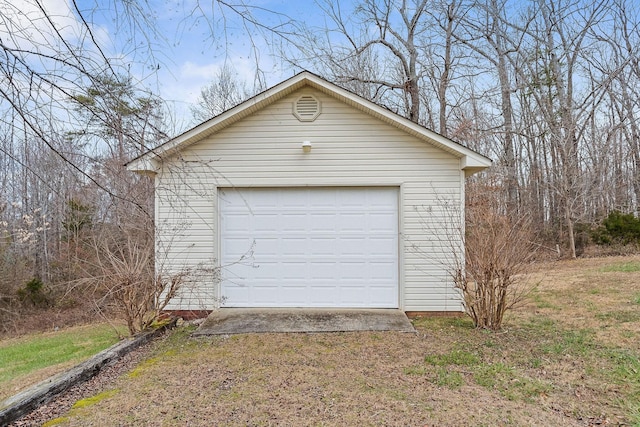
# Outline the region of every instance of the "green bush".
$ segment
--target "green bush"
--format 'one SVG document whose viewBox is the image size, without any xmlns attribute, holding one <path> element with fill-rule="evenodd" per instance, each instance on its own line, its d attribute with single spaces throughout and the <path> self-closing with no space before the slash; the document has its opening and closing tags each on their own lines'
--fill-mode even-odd
<svg viewBox="0 0 640 427">
<path fill-rule="evenodd" d="M 25 284 L 22 288 L 18 289 L 17 294 L 19 299 L 24 303 L 30 303 L 35 306 L 48 306 L 50 302 L 43 283 L 39 278 L 33 278 Z"/>
<path fill-rule="evenodd" d="M 629 244 L 640 243 L 640 219 L 636 218 L 632 213 L 626 214 L 617 211 L 613 211 L 602 221 L 602 225 L 596 228 L 592 233 L 592 237 L 595 243 L 602 245 L 621 244 L 625 245 Z"/>
</svg>

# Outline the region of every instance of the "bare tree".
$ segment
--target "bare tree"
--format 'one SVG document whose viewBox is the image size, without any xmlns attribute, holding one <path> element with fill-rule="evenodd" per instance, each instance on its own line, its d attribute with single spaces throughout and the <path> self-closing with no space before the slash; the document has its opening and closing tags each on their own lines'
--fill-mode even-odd
<svg viewBox="0 0 640 427">
<path fill-rule="evenodd" d="M 528 70 L 535 77 L 533 94 L 537 106 L 544 117 L 556 173 L 554 189 L 558 196 L 560 212 L 564 220 L 570 257 L 576 258 L 574 224 L 578 213 L 576 209 L 580 197 L 583 197 L 580 179 L 580 146 L 589 114 L 593 111 L 593 104 L 597 92 L 587 87 L 579 94 L 577 80 L 581 65 L 585 62 L 583 44 L 589 41 L 589 31 L 603 18 L 605 10 L 605 2 L 594 2 L 587 7 L 570 5 L 566 7 L 559 2 L 541 0 L 537 4 L 537 19 L 532 26 L 535 32 L 533 49 L 539 53 L 538 60 L 530 63 Z M 570 20 L 576 20 L 580 24 L 570 24 Z"/>
<path fill-rule="evenodd" d="M 515 145 L 514 136 L 516 132 L 514 122 L 514 109 L 512 101 L 512 95 L 516 90 L 513 78 L 514 73 L 511 68 L 513 64 L 512 56 L 519 50 L 529 23 L 527 17 L 523 23 L 514 23 L 506 15 L 507 0 L 488 0 L 484 2 L 480 1 L 475 3 L 474 13 L 465 14 L 464 23 L 459 31 L 453 35 L 490 65 L 492 74 L 496 75 L 498 79 L 499 102 L 500 116 L 502 121 L 497 132 L 502 141 L 502 149 L 500 155 L 501 164 L 505 172 L 505 188 L 508 201 L 507 208 L 510 214 L 517 214 L 518 206 L 518 182 L 516 172 Z"/>
<path fill-rule="evenodd" d="M 191 108 L 191 112 L 195 120 L 199 122 L 205 121 L 225 111 L 249 98 L 253 93 L 248 88 L 246 83 L 236 78 L 236 74 L 230 66 L 225 64 L 216 74 L 210 84 L 202 88 L 199 96 L 195 104 Z"/>
<path fill-rule="evenodd" d="M 605 139 L 609 148 L 613 146 L 623 148 L 610 169 L 597 171 L 600 176 L 606 176 L 617 168 L 622 168 L 627 163 L 630 170 L 622 175 L 608 180 L 615 182 L 615 191 L 619 191 L 627 187 L 623 175 L 628 175 L 633 194 L 622 194 L 618 197 L 614 197 L 612 203 L 603 205 L 601 210 L 608 211 L 613 209 L 630 210 L 640 215 L 640 116 L 638 100 L 640 96 L 640 59 L 638 55 L 640 45 L 638 9 L 626 1 L 618 0 L 611 7 L 613 20 L 602 33 L 596 34 L 599 40 L 603 40 L 605 45 L 600 49 L 594 50 L 590 58 L 592 72 L 589 77 L 605 89 L 607 102 L 610 125 Z M 602 154 L 607 156 L 607 149 L 602 149 Z M 627 148 L 629 156 L 623 155 Z"/>
<path fill-rule="evenodd" d="M 461 125 L 451 120 L 450 113 L 451 105 L 457 108 L 469 101 L 470 95 L 467 85 L 460 83 L 473 74 L 468 63 L 468 53 L 464 51 L 457 35 L 463 22 L 463 17 L 469 7 L 459 0 L 450 0 L 434 2 L 427 7 L 425 12 L 424 25 L 431 30 L 420 35 L 419 47 L 419 61 L 424 69 L 424 83 L 420 89 L 421 95 L 424 100 L 423 104 L 428 108 L 432 98 L 438 101 L 434 113 L 427 112 L 427 117 L 432 116 L 438 117 L 431 126 L 443 136 L 450 136 L 450 128 Z"/>
<path fill-rule="evenodd" d="M 419 60 L 420 38 L 426 30 L 423 20 L 429 2 L 425 0 L 365 0 L 352 9 L 348 9 L 339 2 L 323 1 L 319 6 L 332 26 L 327 28 L 303 28 L 295 43 L 295 53 L 288 49 L 281 53 L 285 60 L 296 67 L 320 70 L 322 75 L 346 87 L 364 84 L 373 87 L 375 99 L 417 123 L 420 119 L 420 79 L 424 71 Z M 370 67 L 372 63 L 379 64 L 379 68 Z M 358 64 L 366 66 L 359 69 Z"/>
</svg>

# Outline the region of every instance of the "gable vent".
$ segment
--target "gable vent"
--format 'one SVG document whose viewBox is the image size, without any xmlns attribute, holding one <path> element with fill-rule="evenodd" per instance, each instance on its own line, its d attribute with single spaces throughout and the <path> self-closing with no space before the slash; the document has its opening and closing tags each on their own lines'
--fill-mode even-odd
<svg viewBox="0 0 640 427">
<path fill-rule="evenodd" d="M 303 95 L 298 98 L 294 104 L 293 113 L 297 117 L 299 121 L 313 121 L 319 116 L 320 112 L 320 103 L 314 96 L 310 95 Z"/>
</svg>

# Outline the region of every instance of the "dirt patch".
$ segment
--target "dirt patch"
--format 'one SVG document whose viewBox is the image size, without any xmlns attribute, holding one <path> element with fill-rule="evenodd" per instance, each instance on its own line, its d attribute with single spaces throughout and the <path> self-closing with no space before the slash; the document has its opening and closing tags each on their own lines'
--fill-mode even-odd
<svg viewBox="0 0 640 427">
<path fill-rule="evenodd" d="M 106 390 L 110 390 L 113 385 L 120 376 L 134 369 L 137 364 L 146 357 L 151 349 L 151 342 L 130 352 L 123 357 L 116 363 L 110 366 L 103 368 L 98 375 L 87 381 L 79 384 L 73 387 L 53 400 L 41 406 L 37 410 L 8 425 L 12 427 L 29 427 L 42 426 L 44 423 L 62 416 L 69 411 L 76 402 L 87 397 L 93 396 Z"/>
</svg>

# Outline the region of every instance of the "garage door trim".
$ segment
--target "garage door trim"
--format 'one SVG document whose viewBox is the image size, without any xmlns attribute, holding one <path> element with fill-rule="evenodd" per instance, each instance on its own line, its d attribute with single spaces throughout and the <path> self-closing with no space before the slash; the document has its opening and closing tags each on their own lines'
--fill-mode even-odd
<svg viewBox="0 0 640 427">
<path fill-rule="evenodd" d="M 400 287 L 399 213 L 399 186 L 359 186 L 355 187 L 279 187 L 219 188 L 218 254 L 223 270 L 219 290 L 221 298 L 228 297 L 222 304 L 229 307 L 273 307 L 398 308 L 401 295 Z M 250 245 L 250 236 L 257 238 L 254 255 L 257 268 L 233 265 L 239 253 L 233 246 L 238 242 L 238 247 Z M 304 255 L 294 252 L 297 244 Z M 232 281 L 228 279 L 234 274 L 239 278 Z M 245 207 L 238 207 L 233 203 L 243 203 Z M 300 219 L 299 231 L 296 221 L 298 215 Z M 252 283 L 262 284 L 252 288 Z M 258 291 L 264 295 L 256 296 Z"/>
</svg>

